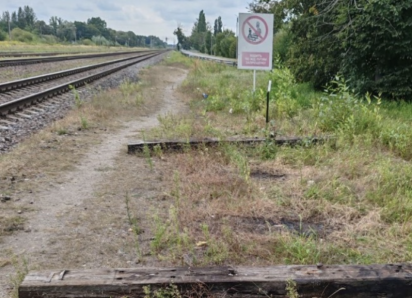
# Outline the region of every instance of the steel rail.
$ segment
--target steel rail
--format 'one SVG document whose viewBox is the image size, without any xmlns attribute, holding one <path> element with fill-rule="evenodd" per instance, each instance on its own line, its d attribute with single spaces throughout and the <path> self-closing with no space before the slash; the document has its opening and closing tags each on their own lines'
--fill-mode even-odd
<svg viewBox="0 0 412 298">
<path fill-rule="evenodd" d="M 0 57 L 45 57 L 49 56 L 66 55 L 72 55 L 83 54 L 87 54 L 87 52 L 59 52 L 54 52 L 46 53 L 48 52 L 38 53 L 28 53 L 18 52 L 12 53 L 14 52 L 0 52 Z M 88 53 L 91 54 L 93 53 Z"/>
<path fill-rule="evenodd" d="M 36 76 L 18 80 L 2 83 L 0 83 L 0 94 L 7 92 L 11 90 L 18 89 L 28 86 L 56 79 L 75 74 L 106 66 L 117 63 L 134 59 L 148 55 L 152 54 L 154 52 L 149 52 L 142 55 L 120 59 L 110 61 L 98 64 L 85 66 L 57 72 Z"/>
<path fill-rule="evenodd" d="M 0 60 L 0 67 L 4 67 L 22 65 L 53 62 L 81 59 L 92 58 L 96 58 L 112 56 L 121 55 L 140 53 L 151 52 L 148 50 L 144 50 L 146 51 L 124 52 L 106 53 L 92 54 L 76 55 L 68 56 L 46 57 L 31 58 L 23 59 L 8 59 Z"/>
<path fill-rule="evenodd" d="M 48 89 L 41 92 L 29 95 L 0 105 L 0 115 L 6 115 L 19 109 L 23 109 L 25 107 L 44 100 L 67 92 L 70 90 L 70 85 L 76 88 L 81 87 L 91 82 L 113 73 L 130 66 L 144 61 L 161 54 L 166 51 L 162 51 L 144 57 L 137 60 L 96 74 L 62 84 Z"/>
</svg>

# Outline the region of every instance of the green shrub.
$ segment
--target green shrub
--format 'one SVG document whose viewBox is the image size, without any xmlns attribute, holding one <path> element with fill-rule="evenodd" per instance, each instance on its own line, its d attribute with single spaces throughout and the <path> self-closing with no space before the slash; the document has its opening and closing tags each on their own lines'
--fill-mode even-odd
<svg viewBox="0 0 412 298">
<path fill-rule="evenodd" d="M 32 42 L 34 39 L 34 35 L 27 31 L 23 30 L 19 28 L 16 28 L 12 30 L 11 35 L 13 40 L 27 43 Z"/>
<path fill-rule="evenodd" d="M 293 87 L 295 84 L 295 80 L 293 75 L 286 67 L 278 66 L 280 67 L 275 69 L 269 74 L 269 78 L 272 82 L 271 99 L 275 101 L 271 113 L 277 119 L 292 117 L 297 114 L 299 109 L 299 105 L 297 101 L 293 98 L 292 93 Z"/>
<path fill-rule="evenodd" d="M 7 40 L 8 36 L 9 35 L 5 32 L 1 30 L 0 31 L 0 41 L 4 41 Z"/>
<path fill-rule="evenodd" d="M 53 35 L 42 35 L 40 39 L 42 43 L 50 44 L 50 45 L 58 43 L 57 37 Z"/>
<path fill-rule="evenodd" d="M 89 39 L 84 39 L 81 41 L 83 45 L 90 46 L 94 45 L 93 41 Z"/>
<path fill-rule="evenodd" d="M 292 35 L 290 31 L 289 26 L 286 25 L 276 33 L 274 37 L 273 44 L 273 53 L 274 57 L 278 56 L 280 57 L 280 61 L 275 61 L 275 63 L 282 63 L 286 61 L 287 61 L 289 51 L 292 40 Z"/>
<path fill-rule="evenodd" d="M 325 131 L 340 132 L 347 136 L 351 137 L 369 132 L 376 137 L 379 133 L 381 125 L 380 102 L 380 98 L 377 97 L 377 104 L 373 103 L 369 94 L 365 95 L 365 99 L 361 99 L 353 94 L 342 78 L 336 77 L 336 80 L 331 83 L 335 84 L 331 86 L 326 90 L 326 95 L 319 99 L 315 108 L 318 118 L 318 124 L 321 129 Z"/>
</svg>

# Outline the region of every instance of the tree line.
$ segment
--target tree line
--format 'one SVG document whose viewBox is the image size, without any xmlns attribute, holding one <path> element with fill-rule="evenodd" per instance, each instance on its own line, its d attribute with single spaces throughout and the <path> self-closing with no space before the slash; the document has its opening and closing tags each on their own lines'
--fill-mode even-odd
<svg viewBox="0 0 412 298">
<path fill-rule="evenodd" d="M 256 12 L 273 13 L 275 17 L 275 24 L 274 53 L 284 65 L 290 68 L 299 82 L 311 82 L 315 87 L 322 88 L 338 74 L 344 77 L 352 90 L 359 93 L 371 92 L 376 94 L 380 93 L 387 97 L 409 99 L 412 93 L 412 1 L 386 0 L 255 0 L 250 5 L 250 10 Z"/>
<path fill-rule="evenodd" d="M 176 35 L 178 40 L 178 49 L 194 49 L 203 53 L 231 58 L 236 58 L 237 39 L 234 32 L 228 29 L 223 29 L 223 23 L 220 15 L 214 22 L 213 28 L 210 23 L 206 21 L 205 11 L 201 10 L 198 18 L 195 22 L 192 28 L 191 35 L 186 37 L 180 25 L 174 32 L 174 35 Z"/>
<path fill-rule="evenodd" d="M 24 6 L 13 12 L 4 11 L 0 18 L 0 41 L 10 39 L 25 42 L 29 42 L 38 39 L 42 41 L 51 43 L 58 42 L 65 42 L 86 44 L 92 44 L 110 46 L 119 45 L 133 47 L 166 47 L 167 44 L 157 37 L 152 35 L 148 36 L 138 35 L 131 31 L 117 31 L 107 27 L 107 23 L 99 17 L 92 17 L 85 22 L 77 21 L 71 22 L 56 16 L 52 16 L 47 23 L 42 20 L 38 20 L 34 11 L 30 6 Z"/>
</svg>

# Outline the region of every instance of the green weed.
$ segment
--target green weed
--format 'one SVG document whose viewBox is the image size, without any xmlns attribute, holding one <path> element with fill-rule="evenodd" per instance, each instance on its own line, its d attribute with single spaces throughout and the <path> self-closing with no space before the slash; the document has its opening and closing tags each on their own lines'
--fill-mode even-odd
<svg viewBox="0 0 412 298">
<path fill-rule="evenodd" d="M 167 287 L 166 287 L 152 291 L 149 286 L 145 286 L 143 289 L 145 294 L 144 298 L 182 298 L 182 296 L 177 286 L 173 284 L 172 284 Z"/>
<path fill-rule="evenodd" d="M 287 297 L 290 298 L 299 298 L 299 295 L 297 290 L 297 286 L 296 282 L 292 280 L 288 280 L 286 284 Z"/>
<path fill-rule="evenodd" d="M 83 129 L 88 129 L 89 127 L 89 123 L 86 117 L 82 115 L 80 115 L 80 121 L 82 130 Z"/>
<path fill-rule="evenodd" d="M 142 254 L 139 242 L 139 235 L 141 234 L 141 230 L 138 224 L 138 220 L 134 215 L 133 217 L 132 211 L 130 207 L 130 198 L 128 194 L 127 195 L 126 193 L 125 198 L 126 211 L 129 224 L 130 225 L 132 230 L 135 237 L 135 245 L 136 253 L 139 259 L 141 258 Z"/>
<path fill-rule="evenodd" d="M 164 248 L 167 247 L 168 241 L 168 226 L 166 222 L 156 214 L 153 219 L 154 223 L 154 238 L 151 243 L 151 247 L 152 251 L 153 254 L 158 253 Z"/>
<path fill-rule="evenodd" d="M 143 153 L 150 168 L 152 170 L 154 169 L 154 165 L 151 155 L 151 151 L 147 145 L 148 144 L 144 144 L 143 149 Z"/>
<path fill-rule="evenodd" d="M 75 105 L 77 109 L 79 109 L 83 106 L 84 102 L 83 101 L 80 97 L 80 95 L 76 88 L 72 85 L 69 85 L 69 89 L 72 90 L 73 96 L 74 94 Z"/>
</svg>

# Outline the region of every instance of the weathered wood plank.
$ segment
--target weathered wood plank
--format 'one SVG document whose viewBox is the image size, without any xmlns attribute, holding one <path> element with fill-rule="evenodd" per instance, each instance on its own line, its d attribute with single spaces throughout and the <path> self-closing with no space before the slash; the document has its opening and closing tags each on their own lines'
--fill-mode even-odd
<svg viewBox="0 0 412 298">
<path fill-rule="evenodd" d="M 327 265 L 309 266 L 238 267 L 180 268 L 146 268 L 79 270 L 69 270 L 30 272 L 26 277 L 19 289 L 19 298 L 62 297 L 144 297 L 144 287 L 149 286 L 152 291 L 174 284 L 183 293 L 191 293 L 195 296 L 201 292 L 206 294 L 202 297 L 286 297 L 286 283 L 292 280 L 297 283 L 297 289 L 301 297 L 308 298 L 320 297 L 327 298 L 335 292 L 334 298 L 361 298 L 384 297 L 399 298 L 412 297 L 412 264 L 389 264 L 364 266 L 358 265 L 343 265 L 331 266 Z"/>
<path fill-rule="evenodd" d="M 156 146 L 160 146 L 165 151 L 181 151 L 188 147 L 196 149 L 206 147 L 215 147 L 221 144 L 233 144 L 254 145 L 266 142 L 266 138 L 245 138 L 241 139 L 237 138 L 229 138 L 222 140 L 215 138 L 195 139 L 194 138 L 187 140 L 170 140 L 146 141 L 139 140 L 128 144 L 128 153 L 144 152 L 143 151 L 146 146 L 150 151 Z M 286 145 L 294 146 L 303 143 L 320 143 L 330 139 L 330 137 L 309 137 L 305 138 L 275 138 L 268 140 L 279 146 Z"/>
</svg>

